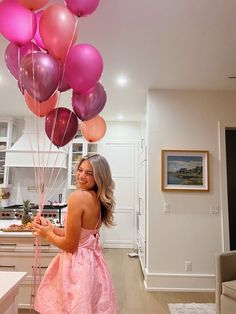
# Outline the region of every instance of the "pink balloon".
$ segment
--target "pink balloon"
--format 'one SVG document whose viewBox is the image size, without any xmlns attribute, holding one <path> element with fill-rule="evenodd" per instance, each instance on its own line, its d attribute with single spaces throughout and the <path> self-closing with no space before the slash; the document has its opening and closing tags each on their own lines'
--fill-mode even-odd
<svg viewBox="0 0 236 314">
<path fill-rule="evenodd" d="M 40 18 L 39 29 L 41 37 L 44 43 L 46 48 L 52 56 L 64 62 L 68 52 L 68 49 L 73 45 L 77 38 L 77 19 L 66 7 L 59 5 L 52 5 L 45 10 Z"/>
<path fill-rule="evenodd" d="M 44 11 L 40 11 L 36 13 L 36 17 L 37 27 L 36 32 L 34 38 L 34 39 L 38 46 L 45 50 L 46 50 L 45 44 L 43 42 L 39 32 L 39 27 L 40 19 Z"/>
<path fill-rule="evenodd" d="M 91 45 L 87 44 L 79 44 L 69 49 L 69 51 L 66 62 L 65 67 L 65 79 L 73 89 L 77 92 L 84 92 L 88 90 L 94 86 L 100 78 L 103 70 L 103 61 L 101 56 L 99 52 L 96 48 Z"/>
<path fill-rule="evenodd" d="M 78 120 L 76 116 L 73 112 L 66 108 L 62 107 L 54 109 L 46 116 L 45 121 L 45 130 L 48 137 L 55 146 L 60 147 L 64 146 L 72 140 L 76 134 L 78 129 Z"/>
<path fill-rule="evenodd" d="M 0 31 L 3 36 L 10 41 L 16 43 L 14 44 L 22 45 L 30 41 L 34 36 L 36 29 L 36 18 L 34 13 L 22 6 L 15 0 L 3 0 L 0 4 Z"/>
<path fill-rule="evenodd" d="M 37 10 L 44 6 L 44 5 L 48 3 L 49 0 L 17 0 L 21 5 L 31 10 Z"/>
<path fill-rule="evenodd" d="M 27 93 L 27 91 L 24 92 L 25 101 L 28 107 L 35 115 L 39 117 L 43 117 L 47 115 L 52 109 L 54 109 L 57 104 L 59 96 L 59 94 L 60 93 L 56 92 L 47 100 L 43 102 L 39 102 Z"/>
<path fill-rule="evenodd" d="M 51 56 L 43 52 L 35 52 L 25 56 L 21 63 L 20 74 L 19 78 L 21 83 L 26 90 L 29 94 L 40 102 L 45 101 L 55 92 L 58 86 L 60 79 L 60 66 L 58 62 Z"/>
<path fill-rule="evenodd" d="M 105 121 L 102 117 L 98 115 L 92 119 L 87 121 L 83 121 L 80 126 L 80 129 L 83 136 L 88 142 L 96 142 L 100 140 L 105 135 L 106 131 L 106 125 Z"/>
<path fill-rule="evenodd" d="M 78 16 L 85 16 L 90 14 L 94 12 L 96 9 L 99 3 L 99 0 L 65 0 L 66 5 L 70 11 L 74 14 Z"/>
<path fill-rule="evenodd" d="M 88 91 L 83 93 L 77 93 L 73 90 L 72 103 L 73 109 L 76 115 L 79 119 L 83 121 L 92 119 L 100 113 L 104 107 L 106 102 L 106 93 L 103 87 L 99 82 L 95 86 Z"/>
<path fill-rule="evenodd" d="M 20 67 L 19 65 L 24 56 L 35 51 L 40 51 L 40 49 L 36 44 L 32 42 L 29 42 L 21 46 L 19 46 L 13 43 L 10 43 L 7 47 L 5 51 L 5 62 L 7 67 L 11 73 L 17 80 L 19 79 L 19 75 Z"/>
</svg>

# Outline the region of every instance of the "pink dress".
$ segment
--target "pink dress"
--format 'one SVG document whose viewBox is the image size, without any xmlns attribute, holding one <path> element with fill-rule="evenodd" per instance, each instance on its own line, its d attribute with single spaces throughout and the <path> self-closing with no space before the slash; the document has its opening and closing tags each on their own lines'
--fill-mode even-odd
<svg viewBox="0 0 236 314">
<path fill-rule="evenodd" d="M 99 229 L 89 230 L 81 227 L 81 232 L 79 244 L 77 251 L 73 254 L 63 251 L 53 258 L 42 280 L 38 289 L 34 305 L 35 310 L 42 314 L 118 314 L 119 312 L 111 276 L 108 268 L 104 259 L 102 249 L 99 240 Z"/>
</svg>

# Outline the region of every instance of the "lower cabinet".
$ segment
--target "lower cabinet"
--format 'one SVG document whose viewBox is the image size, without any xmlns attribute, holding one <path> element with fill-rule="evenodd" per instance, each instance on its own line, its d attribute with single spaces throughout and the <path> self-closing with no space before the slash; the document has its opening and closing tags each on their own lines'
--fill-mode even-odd
<svg viewBox="0 0 236 314">
<path fill-rule="evenodd" d="M 29 309 L 34 299 L 35 287 L 36 289 L 39 282 L 35 282 L 34 270 L 35 260 L 34 237 L 1 237 L 0 252 L 0 271 L 23 271 L 28 273 L 24 280 L 20 286 L 18 299 L 19 303 L 19 308 Z M 42 243 L 40 247 L 40 262 L 37 266 L 37 274 L 43 275 L 53 257 L 60 251 L 52 245 L 46 243 Z"/>
</svg>

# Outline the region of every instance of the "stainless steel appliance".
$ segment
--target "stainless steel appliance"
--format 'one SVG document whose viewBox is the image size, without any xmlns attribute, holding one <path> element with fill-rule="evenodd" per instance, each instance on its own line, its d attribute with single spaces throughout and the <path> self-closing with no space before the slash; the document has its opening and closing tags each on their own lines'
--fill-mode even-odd
<svg viewBox="0 0 236 314">
<path fill-rule="evenodd" d="M 2 208 L 0 208 L 0 219 L 3 220 L 21 220 L 21 219 L 23 215 L 23 205 L 13 205 Z M 56 223 L 61 224 L 61 210 L 67 206 L 66 204 L 63 205 L 54 205 L 56 206 L 50 205 L 44 205 L 44 208 L 42 214 L 43 217 L 53 219 Z M 39 210 L 38 205 L 31 205 L 29 212 L 30 215 L 35 216 L 38 212 Z"/>
</svg>

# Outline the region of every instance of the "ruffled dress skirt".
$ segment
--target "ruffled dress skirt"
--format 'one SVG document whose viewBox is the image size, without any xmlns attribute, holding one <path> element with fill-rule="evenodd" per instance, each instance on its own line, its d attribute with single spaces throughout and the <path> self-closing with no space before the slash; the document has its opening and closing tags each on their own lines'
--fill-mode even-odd
<svg viewBox="0 0 236 314">
<path fill-rule="evenodd" d="M 41 314 L 118 314 L 119 312 L 112 280 L 109 270 L 104 259 L 102 250 L 99 241 L 99 234 L 97 229 L 93 230 L 89 230 L 82 228 L 79 246 L 76 252 L 72 254 L 63 251 L 56 256 L 51 262 L 42 280 L 38 289 L 34 304 L 34 309 Z"/>
</svg>

